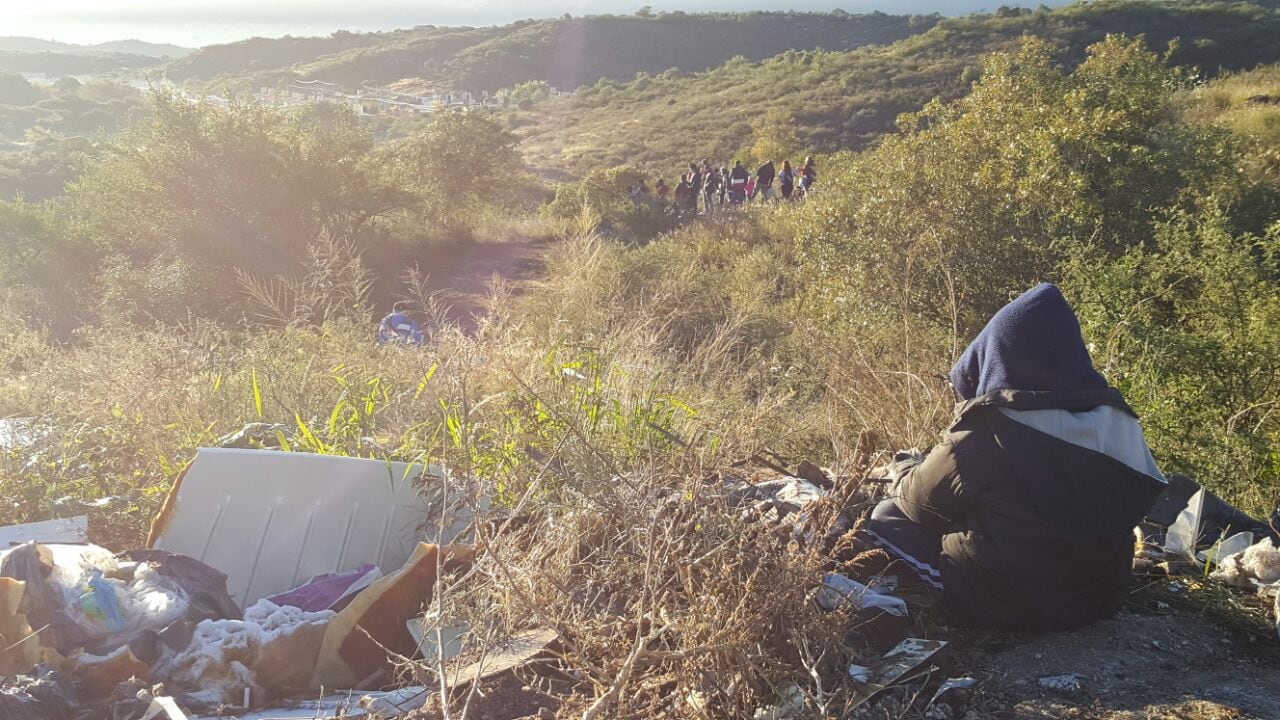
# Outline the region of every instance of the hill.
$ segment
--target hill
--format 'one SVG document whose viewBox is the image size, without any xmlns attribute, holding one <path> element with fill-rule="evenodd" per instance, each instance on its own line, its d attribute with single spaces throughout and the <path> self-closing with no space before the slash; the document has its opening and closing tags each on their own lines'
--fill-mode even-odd
<svg viewBox="0 0 1280 720">
<path fill-rule="evenodd" d="M 191 49 L 170 44 L 160 44 L 134 40 L 121 40 L 89 45 L 79 45 L 29 37 L 7 36 L 0 38 L 0 52 L 44 53 L 48 52 L 64 54 L 122 54 L 137 55 L 156 58 L 167 57 L 175 58 L 190 54 Z"/>
<path fill-rule="evenodd" d="M 89 54 L 50 52 L 20 52 L 0 51 L 0 72 L 15 73 L 41 73 L 53 76 L 86 75 L 154 67 L 163 61 L 158 58 L 135 54 L 115 53 Z"/>
<path fill-rule="evenodd" d="M 892 42 L 929 28 L 938 20 L 933 16 L 894 16 L 882 14 L 771 12 L 692 14 L 676 12 L 627 16 L 608 15 L 520 22 L 500 27 L 472 28 L 423 27 L 391 33 L 357 34 L 340 32 L 328 38 L 257 40 L 205 48 L 171 65 L 169 75 L 176 80 L 209 80 L 220 76 L 252 74 L 259 83 L 273 73 L 285 72 L 353 87 L 365 82 L 384 83 L 417 78 L 424 84 L 474 92 L 491 92 L 530 81 L 545 81 L 564 91 L 605 78 L 628 80 L 640 73 L 657 73 L 674 67 L 689 71 L 712 69 L 738 55 L 758 61 L 792 49 L 848 50 L 868 44 Z"/>
<path fill-rule="evenodd" d="M 711 71 L 692 74 L 669 72 L 624 83 L 600 83 L 571 97 L 548 101 L 509 117 L 532 164 L 581 174 L 594 167 L 631 163 L 657 171 L 673 171 L 676 163 L 696 157 L 726 158 L 747 150 L 759 135 L 769 135 L 798 153 L 864 147 L 892 129 L 899 113 L 916 110 L 934 98 L 952 99 L 964 94 L 980 73 L 982 55 L 1015 47 L 1026 36 L 1045 39 L 1057 49 L 1060 60 L 1072 65 L 1082 57 L 1084 48 L 1112 33 L 1143 34 L 1149 46 L 1163 52 L 1170 40 L 1179 40 L 1169 59 L 1177 65 L 1200 67 L 1207 72 L 1250 67 L 1280 58 L 1280 46 L 1273 41 L 1280 29 L 1280 14 L 1275 3 L 1100 0 L 1049 10 L 1004 9 L 998 13 L 943 19 L 922 33 L 887 46 L 840 52 L 788 52 L 758 63 L 739 58 Z"/>
</svg>

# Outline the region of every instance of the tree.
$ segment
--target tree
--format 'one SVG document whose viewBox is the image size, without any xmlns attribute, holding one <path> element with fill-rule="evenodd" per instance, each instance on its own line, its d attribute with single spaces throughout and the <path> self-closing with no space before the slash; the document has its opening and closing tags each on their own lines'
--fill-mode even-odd
<svg viewBox="0 0 1280 720">
<path fill-rule="evenodd" d="M 124 134 L 109 152 L 91 163 L 82 177 L 68 187 L 69 210 L 81 235 L 112 263 L 112 271 L 101 275 L 104 293 L 120 298 L 119 309 L 167 319 L 185 318 L 188 310 L 207 318 L 235 314 L 240 299 L 237 268 L 265 275 L 288 274 L 299 270 L 312 244 L 321 238 L 339 238 L 366 250 L 382 240 L 371 220 L 412 202 L 411 195 L 382 183 L 371 137 L 347 109 L 322 105 L 289 114 L 267 108 L 235 105 L 224 110 L 161 92 L 152 98 L 152 119 Z M 153 284 L 163 303 L 129 289 L 141 278 Z"/>
<path fill-rule="evenodd" d="M 1176 210 L 1156 222 L 1153 243 L 1131 248 L 1119 257 L 1091 248 L 1077 249 L 1063 266 L 1064 289 L 1075 297 L 1086 336 L 1093 344 L 1095 360 L 1143 418 L 1153 450 L 1165 471 L 1187 473 L 1264 516 L 1275 507 L 1276 492 L 1280 492 L 1280 469 L 1275 452 L 1280 433 L 1280 315 L 1280 222 L 1261 235 L 1235 234 L 1223 209 L 1210 199 L 1202 211 Z"/>
<path fill-rule="evenodd" d="M 796 121 L 793 113 L 785 107 L 773 107 L 751 122 L 753 141 L 750 153 L 753 158 L 762 163 L 772 160 L 780 162 L 798 155 L 801 151 L 799 136 L 796 127 Z"/>
<path fill-rule="evenodd" d="M 21 75 L 0 73 L 0 104 L 19 106 L 25 106 L 34 104 L 44 97 L 43 93 Z"/>
<path fill-rule="evenodd" d="M 428 223 L 441 225 L 457 230 L 475 225 L 476 218 L 490 209 L 512 205 L 524 171 L 523 161 L 516 149 L 516 138 L 496 123 L 475 112 L 459 111 L 438 114 L 430 124 L 409 138 L 389 145 L 379 153 L 390 183 L 411 192 L 415 198 L 413 205 L 396 214 L 398 223 Z"/>
<path fill-rule="evenodd" d="M 54 83 L 54 89 L 64 95 L 76 95 L 81 88 L 81 82 L 76 78 L 72 76 L 65 76 Z"/>
<path fill-rule="evenodd" d="M 636 12 L 636 16 L 643 18 L 652 18 L 656 15 L 653 11 L 652 6 L 648 5 L 644 5 Z"/>
<path fill-rule="evenodd" d="M 1154 210 L 1178 202 L 1186 188 L 1230 171 L 1219 133 L 1168 123 L 1170 102 L 1184 79 L 1138 41 L 1112 37 L 1090 48 L 1086 61 L 1070 74 L 1060 69 L 1048 44 L 1029 40 L 1019 52 L 992 56 L 971 95 L 953 104 L 936 102 L 900 121 L 905 132 L 822 178 L 822 188 L 840 187 L 839 193 L 807 206 L 799 234 L 808 265 L 824 280 L 813 284 L 815 306 L 835 323 L 861 323 L 879 312 L 883 319 L 906 316 L 960 344 L 1015 293 L 1053 276 L 1055 265 L 1073 241 L 1089 240 L 1115 254 L 1148 237 Z"/>
</svg>

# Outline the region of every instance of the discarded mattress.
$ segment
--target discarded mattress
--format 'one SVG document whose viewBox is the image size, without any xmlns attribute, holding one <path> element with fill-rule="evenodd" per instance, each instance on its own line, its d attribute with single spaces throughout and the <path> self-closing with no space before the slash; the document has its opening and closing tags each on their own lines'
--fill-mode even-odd
<svg viewBox="0 0 1280 720">
<path fill-rule="evenodd" d="M 257 600 L 294 589 L 309 578 L 326 573 L 351 572 L 367 562 L 384 569 L 402 567 L 421 540 L 451 542 L 469 526 L 472 516 L 462 497 L 451 497 L 443 513 L 447 520 L 443 532 L 423 526 L 424 518 L 441 518 L 440 501 L 420 496 L 420 477 L 426 476 L 428 489 L 441 490 L 445 474 L 436 467 L 353 458 L 275 451 L 232 449 L 202 449 L 178 479 L 152 527 L 147 546 L 191 556 L 228 574 L 227 589 L 243 607 Z"/>
</svg>

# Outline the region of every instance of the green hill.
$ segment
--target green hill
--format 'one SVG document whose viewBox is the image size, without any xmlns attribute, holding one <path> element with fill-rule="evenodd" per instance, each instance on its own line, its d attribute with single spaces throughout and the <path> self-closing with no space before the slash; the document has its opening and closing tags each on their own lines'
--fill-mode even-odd
<svg viewBox="0 0 1280 720">
<path fill-rule="evenodd" d="M 980 72 L 982 54 L 1014 47 L 1024 35 L 1043 38 L 1058 48 L 1060 59 L 1070 65 L 1081 58 L 1085 47 L 1111 33 L 1144 34 L 1150 47 L 1163 51 L 1171 40 L 1179 40 L 1169 59 L 1176 64 L 1201 67 L 1206 72 L 1249 67 L 1280 59 L 1280 14 L 1274 2 L 1190 2 L 1174 0 L 1097 0 L 1050 10 L 1011 10 L 942 20 L 926 31 L 888 46 L 861 48 L 844 52 L 788 52 L 758 63 L 740 57 L 715 70 L 693 74 L 669 72 L 624 83 L 601 82 L 568 98 L 546 101 L 508 118 L 522 139 L 526 155 L 535 166 L 581 174 L 595 167 L 632 163 L 659 172 L 673 172 L 679 162 L 706 156 L 723 160 L 748 149 L 759 134 L 774 134 L 797 153 L 864 147 L 893 128 L 899 113 L 916 110 L 935 97 L 950 99 L 963 95 Z"/>
<path fill-rule="evenodd" d="M 119 54 L 138 55 L 155 58 L 169 57 L 174 58 L 181 57 L 191 52 L 191 49 L 170 44 L 160 44 L 134 40 L 123 40 L 106 42 L 92 45 L 80 45 L 20 36 L 0 36 L 0 52 L 51 53 L 84 55 L 89 54 Z"/>
<path fill-rule="evenodd" d="M 930 28 L 938 18 L 873 14 L 774 12 L 691 14 L 677 12 L 626 16 L 608 15 L 519 22 L 503 27 L 471 28 L 424 27 L 391 33 L 358 34 L 339 33 L 327 38 L 256 40 L 205 48 L 171 64 L 169 76 L 176 80 L 209 80 L 222 76 L 252 75 L 259 83 L 275 73 L 287 72 L 351 87 L 364 83 L 387 83 L 414 78 L 425 85 L 475 92 L 491 92 L 530 81 L 545 81 L 565 91 L 604 78 L 630 80 L 640 73 L 656 73 L 674 67 L 689 71 L 712 69 L 738 55 L 758 61 L 792 49 L 847 50 L 873 43 L 889 43 Z"/>
<path fill-rule="evenodd" d="M 89 54 L 50 52 L 16 52 L 0 51 L 0 72 L 15 73 L 42 73 L 55 76 L 70 75 L 86 75 L 139 69 L 153 67 L 162 62 L 159 58 L 135 54 L 113 53 Z"/>
</svg>

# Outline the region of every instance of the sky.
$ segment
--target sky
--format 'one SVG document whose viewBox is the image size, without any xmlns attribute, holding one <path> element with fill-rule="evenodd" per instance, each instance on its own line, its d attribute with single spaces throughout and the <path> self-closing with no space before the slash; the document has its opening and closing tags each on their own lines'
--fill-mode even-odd
<svg viewBox="0 0 1280 720">
<path fill-rule="evenodd" d="M 368 0 L 360 3 L 349 0 L 37 0 L 0 0 L 0 35 L 22 35 L 75 43 L 94 43 L 128 38 L 190 46 L 229 42 L 254 36 L 326 35 L 340 29 L 355 31 L 388 30 L 423 25 L 485 25 L 507 23 L 517 19 L 608 13 L 631 13 L 648 3 L 655 11 L 672 10 L 688 11 L 773 9 L 818 10 L 843 9 L 850 12 L 929 13 L 960 14 L 997 7 L 1002 4 L 1034 6 L 1040 3 L 1008 0 L 681 0 L 674 2 L 639 0 Z"/>
</svg>

